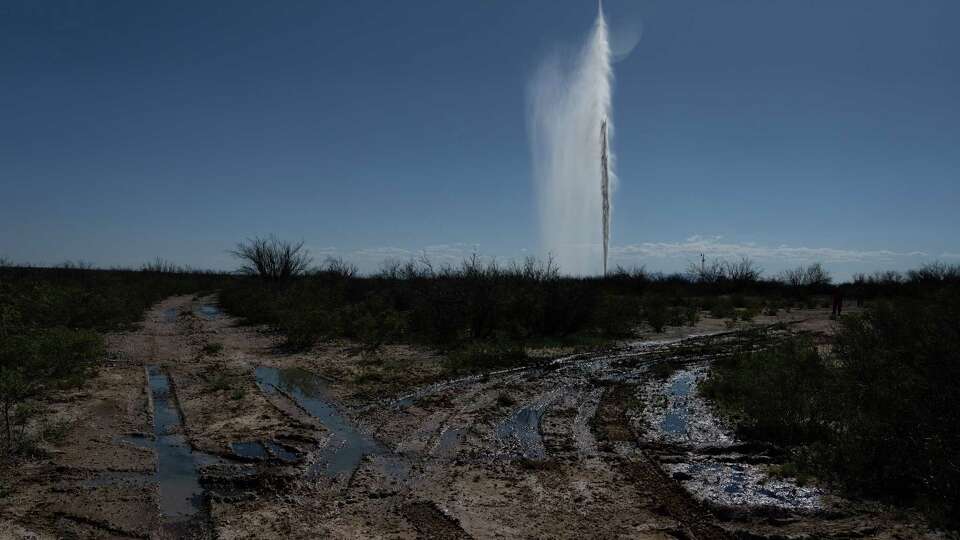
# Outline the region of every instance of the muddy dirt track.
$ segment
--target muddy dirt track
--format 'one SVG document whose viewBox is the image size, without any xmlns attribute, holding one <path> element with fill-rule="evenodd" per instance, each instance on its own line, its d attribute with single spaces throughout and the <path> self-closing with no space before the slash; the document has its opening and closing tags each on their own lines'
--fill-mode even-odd
<svg viewBox="0 0 960 540">
<path fill-rule="evenodd" d="M 528 367 L 445 381 L 437 355 L 395 345 L 376 355 L 363 355 L 346 344 L 322 346 L 300 355 L 279 352 L 276 337 L 261 329 L 239 326 L 215 308 L 215 298 L 174 297 L 152 308 L 139 331 L 108 336 L 110 359 L 89 384 L 48 404 L 54 417 L 74 422 L 66 440 L 46 459 L 9 470 L 15 490 L 0 500 L 0 538 L 823 538 L 908 538 L 932 536 L 915 516 L 894 515 L 877 505 L 841 499 L 823 491 L 766 482 L 762 467 L 779 459 L 776 450 L 734 441 L 705 424 L 689 388 L 712 360 L 738 349 L 763 347 L 791 331 L 829 332 L 825 311 L 794 312 L 785 327 L 727 329 L 716 319 L 599 353 L 574 355 L 552 350 Z M 779 321 L 761 317 L 755 328 Z"/>
</svg>

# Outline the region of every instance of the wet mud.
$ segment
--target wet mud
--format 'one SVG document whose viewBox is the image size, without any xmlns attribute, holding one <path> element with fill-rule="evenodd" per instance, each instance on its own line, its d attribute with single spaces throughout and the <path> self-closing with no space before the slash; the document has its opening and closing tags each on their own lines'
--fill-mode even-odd
<svg viewBox="0 0 960 540">
<path fill-rule="evenodd" d="M 110 344 L 117 361 L 101 373 L 87 394 L 71 397 L 77 420 L 67 444 L 47 464 L 17 472 L 24 487 L 12 505 L 0 496 L 0 529 L 56 537 L 221 538 L 725 538 L 928 537 L 931 530 L 912 515 L 906 519 L 880 506 L 841 499 L 824 490 L 769 477 L 766 467 L 782 457 L 767 448 L 734 438 L 697 393 L 697 385 L 717 357 L 771 345 L 792 331 L 774 320 L 729 331 L 717 320 L 593 352 L 540 357 L 528 365 L 458 378 L 446 378 L 436 352 L 385 346 L 375 364 L 400 366 L 385 383 L 360 383 L 357 376 L 370 369 L 371 359 L 347 344 L 327 344 L 299 354 L 278 353 L 278 336 L 263 329 L 243 326 L 217 309 L 215 298 L 174 297 L 148 312 L 143 329 L 115 337 Z M 212 341 L 223 345 L 218 355 L 201 352 Z M 796 319 L 827 318 L 829 313 L 798 313 Z"/>
<path fill-rule="evenodd" d="M 259 367 L 255 369 L 256 382 L 265 394 L 280 394 L 294 401 L 297 405 L 319 421 L 328 431 L 328 436 L 315 453 L 316 461 L 309 469 L 311 474 L 320 474 L 343 481 L 348 481 L 365 458 L 381 466 L 384 473 L 393 478 L 401 478 L 407 474 L 407 465 L 401 456 L 395 454 L 374 437 L 358 428 L 340 409 L 332 400 L 325 381 L 306 370 L 298 368 L 281 369 L 269 367 Z"/>
<path fill-rule="evenodd" d="M 531 460 L 541 460 L 547 457 L 541 434 L 541 422 L 547 407 L 560 396 L 560 390 L 548 392 L 532 401 L 518 408 L 496 426 L 496 434 L 500 444 L 506 453 L 512 454 Z"/>
<path fill-rule="evenodd" d="M 769 475 L 769 466 L 757 462 L 772 461 L 772 457 L 763 455 L 756 451 L 744 452 L 745 445 L 726 430 L 709 406 L 697 393 L 698 383 L 705 377 L 709 367 L 706 362 L 681 368 L 663 380 L 651 380 L 638 392 L 645 405 L 642 417 L 633 420 L 644 430 L 644 438 L 650 441 L 671 443 L 674 451 L 664 455 L 663 467 L 691 493 L 699 499 L 718 506 L 737 507 L 769 507 L 781 509 L 812 511 L 822 508 L 822 490 L 815 487 L 799 486 L 794 480 L 773 478 Z"/>
<path fill-rule="evenodd" d="M 212 320 L 220 317 L 222 313 L 219 307 L 215 305 L 211 304 L 201 304 L 196 310 L 196 314 L 204 319 L 208 320 Z"/>
<path fill-rule="evenodd" d="M 181 418 L 170 384 L 168 376 L 157 366 L 147 366 L 147 374 L 154 412 L 154 438 L 152 446 L 157 456 L 157 470 L 156 477 L 158 485 L 161 522 L 165 525 L 185 523 L 198 518 L 202 512 L 204 490 L 200 485 L 196 462 L 192 451 L 182 431 Z"/>
</svg>

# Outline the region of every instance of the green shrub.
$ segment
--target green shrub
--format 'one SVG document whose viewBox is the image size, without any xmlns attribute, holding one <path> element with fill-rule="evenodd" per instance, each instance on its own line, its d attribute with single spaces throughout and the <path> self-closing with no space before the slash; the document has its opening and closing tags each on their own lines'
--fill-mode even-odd
<svg viewBox="0 0 960 540">
<path fill-rule="evenodd" d="M 283 310 L 279 323 L 280 330 L 285 335 L 285 346 L 292 350 L 303 350 L 308 349 L 321 339 L 337 333 L 335 322 L 336 317 L 321 309 L 300 310 L 294 309 Z"/>
<path fill-rule="evenodd" d="M 18 445 L 25 441 L 25 429 L 28 419 L 36 413 L 30 400 L 45 391 L 79 385 L 91 375 L 97 362 L 103 357 L 103 341 L 99 335 L 89 330 L 71 330 L 63 327 L 25 332 L 0 339 L 0 411 L 5 448 L 9 452 L 17 451 Z"/>
<path fill-rule="evenodd" d="M 632 335 L 640 319 L 641 312 L 639 303 L 635 297 L 619 295 L 608 295 L 601 298 L 597 307 L 596 322 L 602 334 L 612 337 L 624 337 Z"/>
<path fill-rule="evenodd" d="M 827 370 L 811 341 L 804 339 L 794 339 L 767 351 L 739 355 L 727 361 L 717 363 L 701 386 L 701 392 L 707 397 L 717 402 L 726 416 L 736 419 L 738 432 L 744 438 L 771 440 L 783 444 L 797 444 L 815 441 L 822 435 L 823 409 L 822 397 L 819 391 L 828 381 Z"/>
<path fill-rule="evenodd" d="M 508 394 L 504 392 L 500 392 L 497 397 L 496 402 L 498 407 L 510 407 L 516 404 L 516 400 Z"/>
<path fill-rule="evenodd" d="M 650 368 L 649 372 L 652 378 L 664 380 L 671 376 L 679 367 L 676 363 L 668 361 L 660 361 L 653 364 Z"/>
<path fill-rule="evenodd" d="M 211 391 L 216 392 L 228 390 L 232 388 L 234 384 L 234 377 L 225 371 L 219 371 L 207 379 L 208 386 Z"/>
<path fill-rule="evenodd" d="M 667 308 L 666 325 L 669 326 L 681 326 L 686 322 L 684 308 L 681 306 L 671 306 Z"/>
<path fill-rule="evenodd" d="M 893 302 L 879 302 L 860 316 L 843 316 L 835 345 L 837 387 L 835 410 L 840 413 L 832 420 L 842 426 L 834 444 L 825 451 L 831 470 L 851 488 L 868 493 L 880 492 L 900 500 L 921 500 L 924 505 L 956 520 L 960 519 L 960 465 L 955 458 L 960 454 L 960 353 L 960 295 L 955 288 L 928 298 L 899 299 Z"/>
<path fill-rule="evenodd" d="M 715 300 L 710 308 L 710 313 L 711 317 L 719 319 L 735 318 L 736 312 L 734 306 L 728 298 L 720 297 Z"/>
<path fill-rule="evenodd" d="M 358 340 L 366 351 L 370 352 L 378 350 L 383 344 L 397 340 L 404 334 L 404 321 L 398 312 L 386 304 L 384 300 L 377 296 L 371 296 L 362 303 L 344 307 L 339 311 L 341 334 Z"/>
<path fill-rule="evenodd" d="M 759 313 L 759 307 L 755 306 L 750 306 L 740 310 L 737 314 L 741 321 L 749 322 L 753 320 Z"/>
<path fill-rule="evenodd" d="M 659 296 L 650 296 L 644 298 L 644 317 L 649 325 L 653 328 L 655 332 L 659 333 L 663 332 L 670 318 L 670 311 L 664 298 Z"/>
<path fill-rule="evenodd" d="M 796 474 L 813 475 L 834 481 L 850 491 L 923 509 L 934 521 L 952 526 L 960 525 L 960 466 L 955 457 L 960 454 L 960 327 L 960 292 L 948 289 L 930 295 L 876 303 L 860 315 L 842 317 L 831 357 L 821 358 L 811 342 L 797 338 L 773 349 L 739 356 L 716 363 L 700 391 L 715 402 L 720 411 L 733 420 L 741 436 L 792 446 Z"/>
<path fill-rule="evenodd" d="M 203 354 L 210 355 L 216 355 L 222 352 L 224 347 L 222 343 L 211 342 L 204 345 L 202 349 Z"/>
</svg>

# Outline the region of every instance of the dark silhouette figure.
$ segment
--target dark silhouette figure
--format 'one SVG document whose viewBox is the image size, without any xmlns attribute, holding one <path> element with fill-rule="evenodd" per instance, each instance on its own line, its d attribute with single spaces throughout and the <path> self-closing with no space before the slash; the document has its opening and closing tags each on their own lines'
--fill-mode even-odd
<svg viewBox="0 0 960 540">
<path fill-rule="evenodd" d="M 835 318 L 840 316 L 842 311 L 843 299 L 843 295 L 841 290 L 838 288 L 833 291 L 832 317 Z"/>
</svg>

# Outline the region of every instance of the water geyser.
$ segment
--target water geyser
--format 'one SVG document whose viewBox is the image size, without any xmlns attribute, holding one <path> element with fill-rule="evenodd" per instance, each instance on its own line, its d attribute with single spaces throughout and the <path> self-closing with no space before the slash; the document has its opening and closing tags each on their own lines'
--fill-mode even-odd
<svg viewBox="0 0 960 540">
<path fill-rule="evenodd" d="M 606 273 L 610 235 L 610 196 L 616 180 L 613 155 L 610 149 L 610 139 L 613 131 L 611 118 L 612 58 L 607 26 L 601 7 L 587 41 L 573 58 L 554 57 L 543 64 L 534 77 L 530 89 L 530 118 L 534 176 L 538 188 L 542 247 L 553 256 L 563 272 L 576 275 Z"/>
</svg>

